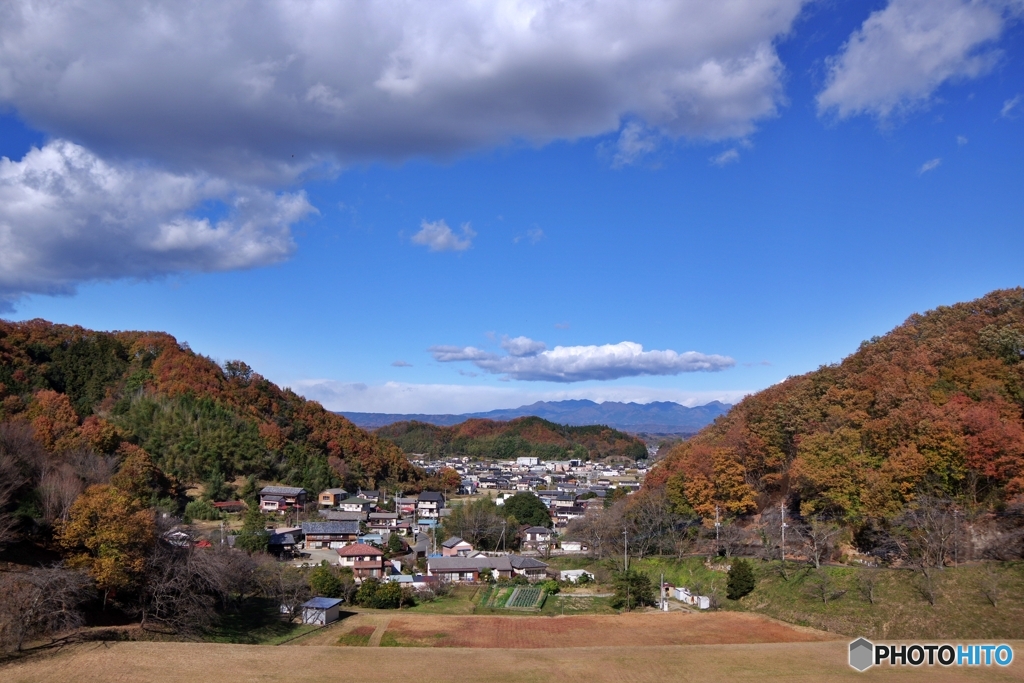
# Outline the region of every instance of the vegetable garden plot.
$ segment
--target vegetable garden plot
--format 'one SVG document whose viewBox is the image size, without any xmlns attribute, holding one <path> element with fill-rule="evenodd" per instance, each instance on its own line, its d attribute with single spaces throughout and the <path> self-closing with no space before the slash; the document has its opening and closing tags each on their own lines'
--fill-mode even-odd
<svg viewBox="0 0 1024 683">
<path fill-rule="evenodd" d="M 513 609 L 539 609 L 543 603 L 544 592 L 540 587 L 520 586 L 515 589 L 506 604 L 506 608 Z"/>
</svg>

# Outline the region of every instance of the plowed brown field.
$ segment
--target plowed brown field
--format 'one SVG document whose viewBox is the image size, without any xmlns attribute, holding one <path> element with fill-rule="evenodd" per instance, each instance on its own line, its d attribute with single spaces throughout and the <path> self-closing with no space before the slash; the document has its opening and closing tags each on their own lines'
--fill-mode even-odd
<svg viewBox="0 0 1024 683">
<path fill-rule="evenodd" d="M 640 613 L 616 615 L 588 615 L 561 617 L 508 617 L 494 616 L 400 615 L 392 619 L 386 632 L 401 645 L 477 648 L 513 648 L 517 649 L 616 646 L 706 645 L 717 644 L 805 642 L 837 639 L 834 635 L 784 624 L 758 615 L 723 612 L 707 614 L 673 612 L 669 613 Z"/>
</svg>

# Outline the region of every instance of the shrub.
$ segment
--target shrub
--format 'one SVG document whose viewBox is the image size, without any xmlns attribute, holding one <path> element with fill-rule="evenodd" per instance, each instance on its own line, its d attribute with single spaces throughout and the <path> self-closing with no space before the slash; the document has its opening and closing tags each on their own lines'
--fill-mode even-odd
<svg viewBox="0 0 1024 683">
<path fill-rule="evenodd" d="M 309 574 L 309 582 L 310 588 L 314 595 L 323 597 L 334 598 L 342 597 L 343 591 L 343 586 L 341 581 L 325 562 L 317 567 Z"/>
<path fill-rule="evenodd" d="M 755 578 L 750 564 L 746 560 L 738 559 L 732 563 L 728 573 L 727 588 L 727 597 L 732 600 L 737 600 L 750 593 L 755 587 Z"/>
<path fill-rule="evenodd" d="M 185 505 L 184 517 L 194 520 L 217 520 L 221 518 L 220 512 L 207 500 L 194 500 Z"/>
<path fill-rule="evenodd" d="M 370 578 L 363 581 L 356 595 L 356 601 L 362 606 L 379 609 L 397 609 L 404 605 L 415 604 L 412 596 L 404 590 L 400 584 L 393 582 L 380 582 L 376 579 Z"/>
<path fill-rule="evenodd" d="M 560 587 L 558 582 L 554 580 L 547 580 L 541 584 L 541 588 L 548 594 L 555 594 L 559 593 Z"/>
</svg>

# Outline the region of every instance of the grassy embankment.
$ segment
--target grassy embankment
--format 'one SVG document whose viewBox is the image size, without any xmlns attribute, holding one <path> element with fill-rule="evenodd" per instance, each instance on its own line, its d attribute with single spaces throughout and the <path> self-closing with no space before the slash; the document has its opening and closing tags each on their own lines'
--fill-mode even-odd
<svg viewBox="0 0 1024 683">
<path fill-rule="evenodd" d="M 721 597 L 722 609 L 755 612 L 795 624 L 846 635 L 893 639 L 904 638 L 1019 638 L 1024 630 L 1024 563 L 975 564 L 937 570 L 932 573 L 934 605 L 929 602 L 923 576 L 918 572 L 899 569 L 870 569 L 847 566 L 830 566 L 818 571 L 806 565 L 788 564 L 784 576 L 779 562 L 752 561 L 758 585 L 751 594 L 737 601 L 725 599 L 726 573 L 707 569 L 701 558 L 651 558 L 631 562 L 631 566 L 648 574 L 656 585 L 663 572 L 667 582 L 682 586 L 700 586 L 705 593 L 716 590 Z M 561 568 L 585 568 L 594 571 L 600 580 L 611 575 L 616 562 L 564 557 L 552 559 L 552 564 Z M 822 599 L 822 574 L 826 577 L 828 601 Z M 869 600 L 866 585 L 873 577 L 875 584 Z M 985 593 L 997 598 L 994 606 Z"/>
<path fill-rule="evenodd" d="M 402 612 L 449 615 L 535 616 L 539 614 L 548 616 L 586 614 L 610 614 L 616 611 L 609 606 L 609 598 L 565 593 L 548 596 L 540 610 L 515 610 L 506 608 L 506 604 L 514 590 L 515 586 L 456 586 L 449 595 L 430 602 L 421 603 Z"/>
<path fill-rule="evenodd" d="M 245 601 L 238 610 L 224 614 L 215 627 L 204 639 L 209 642 L 222 643 L 275 645 L 318 629 L 313 625 L 293 623 L 283 620 L 278 612 L 278 606 L 273 600 L 254 598 Z"/>
</svg>

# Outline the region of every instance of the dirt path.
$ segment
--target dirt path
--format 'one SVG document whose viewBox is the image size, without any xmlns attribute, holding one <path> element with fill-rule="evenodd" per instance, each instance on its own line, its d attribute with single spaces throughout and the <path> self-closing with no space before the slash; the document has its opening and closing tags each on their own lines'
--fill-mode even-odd
<svg viewBox="0 0 1024 683">
<path fill-rule="evenodd" d="M 368 647 L 379 647 L 383 636 L 391 622 L 391 618 L 387 617 L 379 624 L 377 626 L 374 632 L 371 636 L 367 644 Z"/>
</svg>

